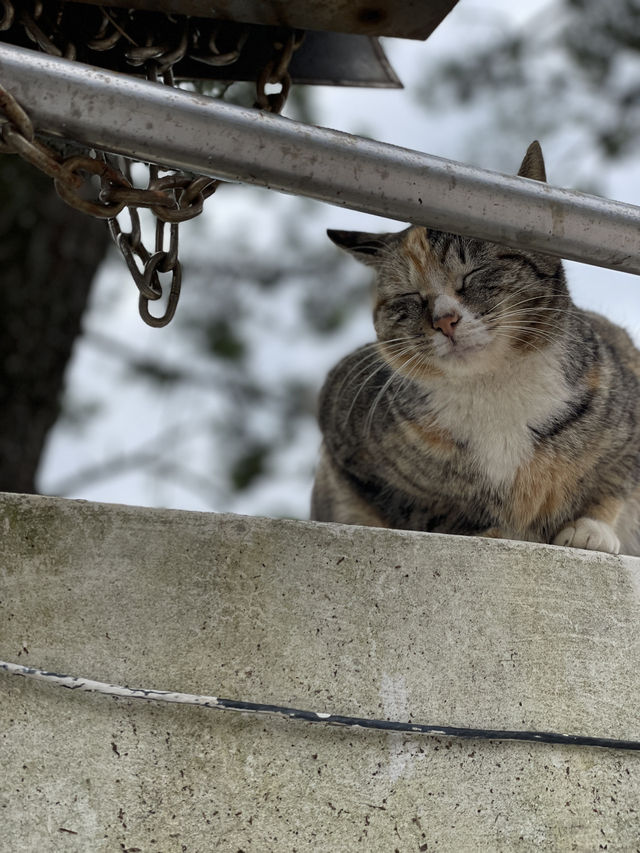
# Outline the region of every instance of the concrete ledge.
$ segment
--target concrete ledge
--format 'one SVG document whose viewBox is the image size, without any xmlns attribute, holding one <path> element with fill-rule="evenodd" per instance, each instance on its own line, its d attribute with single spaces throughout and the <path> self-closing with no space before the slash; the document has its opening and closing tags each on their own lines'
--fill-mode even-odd
<svg viewBox="0 0 640 853">
<path fill-rule="evenodd" d="M 145 509 L 31 497 L 0 496 L 0 659 L 137 687 L 177 690 L 340 713 L 448 725 L 544 730 L 640 740 L 639 560 L 530 544 L 274 520 Z M 635 850 L 639 836 L 640 754 L 509 742 L 456 741 L 314 726 L 275 719 L 122 700 L 52 688 L 2 674 L 0 680 L 1 849 L 16 851 L 170 851 L 467 850 Z"/>
</svg>

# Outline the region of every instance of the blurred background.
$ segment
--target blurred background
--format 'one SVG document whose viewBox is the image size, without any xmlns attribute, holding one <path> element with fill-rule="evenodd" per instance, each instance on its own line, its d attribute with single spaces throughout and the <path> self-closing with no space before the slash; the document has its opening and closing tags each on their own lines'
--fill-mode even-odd
<svg viewBox="0 0 640 853">
<path fill-rule="evenodd" d="M 0 255 L 2 262 L 0 329 L 0 490 L 42 493 L 102 501 L 274 516 L 307 517 L 313 471 L 320 440 L 315 417 L 316 397 L 328 369 L 350 350 L 374 337 L 370 314 L 370 273 L 338 250 L 325 238 L 326 227 L 376 231 L 399 230 L 403 224 L 265 190 L 224 184 L 207 203 L 203 216 L 181 226 L 182 294 L 175 319 L 165 329 L 149 329 L 137 315 L 137 292 L 121 258 L 110 244 L 105 225 L 63 206 L 47 179 L 8 155 L 0 155 Z M 640 0 L 598 0 L 461 0 L 427 42 L 383 39 L 384 48 L 405 89 L 393 90 L 293 87 L 284 115 L 506 173 L 514 173 L 531 139 L 542 141 L 550 183 L 639 204 L 640 200 Z M 608 315 L 640 339 L 640 283 L 632 276 L 573 263 L 566 265 L 575 302 Z"/>
</svg>

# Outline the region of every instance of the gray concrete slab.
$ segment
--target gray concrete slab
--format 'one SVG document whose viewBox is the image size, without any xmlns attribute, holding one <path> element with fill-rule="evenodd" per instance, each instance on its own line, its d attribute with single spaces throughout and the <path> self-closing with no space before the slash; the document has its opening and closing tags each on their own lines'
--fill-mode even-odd
<svg viewBox="0 0 640 853">
<path fill-rule="evenodd" d="M 3 494 L 0 498 L 0 659 L 131 686 L 177 690 L 347 714 L 449 725 L 543 730 L 640 739 L 639 560 L 531 544 L 222 515 L 175 512 Z M 0 849 L 8 851 L 203 851 L 640 850 L 640 755 L 621 751 L 506 742 L 465 741 L 316 726 L 301 722 L 81 694 L 0 673 Z"/>
</svg>

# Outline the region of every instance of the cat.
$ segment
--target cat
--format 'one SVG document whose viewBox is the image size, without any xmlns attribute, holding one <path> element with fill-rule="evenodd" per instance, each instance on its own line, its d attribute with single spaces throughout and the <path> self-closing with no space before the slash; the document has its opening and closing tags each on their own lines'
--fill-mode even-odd
<svg viewBox="0 0 640 853">
<path fill-rule="evenodd" d="M 560 259 L 413 225 L 399 233 L 379 234 L 329 230 L 330 240 L 376 270 L 374 325 L 378 340 L 346 356 L 329 374 L 320 395 L 319 418 L 323 442 L 312 495 L 312 520 L 531 541 L 640 556 L 640 354 L 623 328 L 572 303 Z M 536 141 L 529 146 L 518 174 L 532 180 L 547 181 L 542 151 Z"/>
</svg>

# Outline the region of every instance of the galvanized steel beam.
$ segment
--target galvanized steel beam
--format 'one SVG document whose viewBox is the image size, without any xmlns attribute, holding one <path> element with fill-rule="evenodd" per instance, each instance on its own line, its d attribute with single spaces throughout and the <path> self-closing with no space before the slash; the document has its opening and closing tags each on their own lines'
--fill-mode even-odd
<svg viewBox="0 0 640 853">
<path fill-rule="evenodd" d="M 229 180 L 254 184 L 392 218 L 638 274 L 640 270 L 640 207 L 613 201 L 471 167 L 429 155 L 293 121 L 196 95 L 7 45 L 0 45 L 0 82 L 12 92 L 40 130 L 114 152 Z"/>
</svg>

